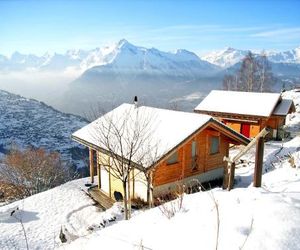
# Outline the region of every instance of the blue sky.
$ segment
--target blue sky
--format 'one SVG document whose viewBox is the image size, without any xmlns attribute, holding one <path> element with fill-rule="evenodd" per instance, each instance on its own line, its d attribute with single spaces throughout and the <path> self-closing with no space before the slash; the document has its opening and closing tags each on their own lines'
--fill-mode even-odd
<svg viewBox="0 0 300 250">
<path fill-rule="evenodd" d="M 190 1 L 144 0 L 118 1 L 114 0 L 106 1 L 71 0 L 59 1 L 1 0 L 0 5 L 0 54 L 9 55 L 16 50 L 25 53 L 35 53 L 40 55 L 47 51 L 63 53 L 68 49 L 90 49 L 112 43 L 124 38 L 134 44 L 147 47 L 155 47 L 162 50 L 173 50 L 179 48 L 191 50 L 201 55 L 209 51 L 223 48 L 229 46 L 236 48 L 260 50 L 265 49 L 280 50 L 286 50 L 300 46 L 300 1 L 296 0 L 292 1 L 267 0 L 253 1 L 224 0 L 214 1 Z"/>
</svg>

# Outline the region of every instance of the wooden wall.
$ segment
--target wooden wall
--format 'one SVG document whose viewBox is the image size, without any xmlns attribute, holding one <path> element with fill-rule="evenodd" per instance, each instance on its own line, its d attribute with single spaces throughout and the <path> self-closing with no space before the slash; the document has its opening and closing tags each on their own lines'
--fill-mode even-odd
<svg viewBox="0 0 300 250">
<path fill-rule="evenodd" d="M 249 123 L 250 127 L 250 138 L 253 138 L 259 133 L 261 129 L 260 128 L 260 124 L 255 124 Z M 226 125 L 233 129 L 234 130 L 239 133 L 241 133 L 241 127 L 242 122 L 226 122 Z"/>
<path fill-rule="evenodd" d="M 114 199 L 114 191 L 120 192 L 124 197 L 123 185 L 122 181 L 118 178 L 115 177 L 118 175 L 114 169 L 116 168 L 115 163 L 118 161 L 114 161 L 107 155 L 98 151 L 97 152 L 97 164 L 100 164 L 102 167 L 101 181 L 104 185 L 100 188 L 109 196 Z M 130 173 L 130 187 L 131 193 L 130 191 L 131 198 L 139 197 L 146 200 L 147 192 L 147 183 L 144 175 L 141 171 L 137 169 L 133 169 Z"/>
<path fill-rule="evenodd" d="M 277 129 L 285 124 L 285 117 L 276 116 L 272 116 L 266 123 L 266 125 L 274 129 Z"/>
<path fill-rule="evenodd" d="M 268 119 L 259 119 L 257 124 L 249 123 L 250 127 L 250 138 L 254 138 L 261 130 L 267 126 L 272 129 L 276 129 L 277 130 L 282 126 L 285 124 L 285 117 L 277 116 L 273 116 Z M 241 124 L 246 123 L 248 122 L 239 121 L 233 122 L 227 122 L 226 120 L 226 125 L 238 132 L 241 133 Z M 271 131 L 267 136 L 267 138 L 272 138 L 273 136 L 273 132 Z"/>
<path fill-rule="evenodd" d="M 208 114 L 221 121 L 234 130 L 240 133 L 241 133 L 241 125 L 244 124 L 249 124 L 250 126 L 250 138 L 254 138 L 261 130 L 267 126 L 271 128 L 272 129 L 274 129 L 279 130 L 277 129 L 285 124 L 285 117 L 283 116 L 275 116 L 267 117 L 251 116 L 234 114 L 224 113 L 219 113 L 204 111 L 196 111 L 196 113 L 199 113 Z M 273 134 L 273 132 L 272 132 L 267 135 L 267 138 L 272 138 Z"/>
<path fill-rule="evenodd" d="M 206 172 L 207 171 L 224 166 L 223 157 L 228 155 L 229 147 L 229 143 L 224 136 L 217 131 L 212 129 L 207 128 L 203 131 L 197 134 L 190 140 L 178 149 L 178 162 L 174 164 L 167 164 L 167 161 L 164 161 L 155 169 L 153 177 L 153 183 L 154 187 L 168 183 L 177 181 L 187 177 Z M 219 152 L 215 154 L 210 155 L 210 136 L 219 136 L 220 142 Z M 192 168 L 192 154 L 191 149 L 193 140 L 197 140 L 197 163 L 198 167 L 195 169 Z"/>
</svg>

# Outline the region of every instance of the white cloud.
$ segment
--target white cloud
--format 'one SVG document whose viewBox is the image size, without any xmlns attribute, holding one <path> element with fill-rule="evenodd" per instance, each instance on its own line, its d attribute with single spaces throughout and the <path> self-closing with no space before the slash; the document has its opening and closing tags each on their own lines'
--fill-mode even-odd
<svg viewBox="0 0 300 250">
<path fill-rule="evenodd" d="M 296 38 L 300 38 L 300 27 L 295 27 L 291 28 L 288 28 L 274 29 L 266 31 L 256 33 L 251 35 L 252 37 L 269 38 L 279 38 L 277 37 L 288 39 Z"/>
</svg>

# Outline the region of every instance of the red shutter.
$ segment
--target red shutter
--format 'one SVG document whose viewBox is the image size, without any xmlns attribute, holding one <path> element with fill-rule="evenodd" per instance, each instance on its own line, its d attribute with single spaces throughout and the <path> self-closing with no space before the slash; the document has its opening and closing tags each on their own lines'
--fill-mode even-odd
<svg viewBox="0 0 300 250">
<path fill-rule="evenodd" d="M 250 124 L 241 124 L 241 133 L 245 136 L 249 138 L 250 136 Z"/>
</svg>

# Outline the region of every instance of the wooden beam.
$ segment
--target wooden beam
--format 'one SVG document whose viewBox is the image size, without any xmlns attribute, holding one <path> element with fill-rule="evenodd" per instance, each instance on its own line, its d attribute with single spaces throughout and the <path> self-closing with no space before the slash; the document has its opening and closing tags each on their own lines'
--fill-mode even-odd
<svg viewBox="0 0 300 250">
<path fill-rule="evenodd" d="M 227 189 L 228 188 L 229 174 L 230 168 L 230 164 L 227 163 L 229 162 L 223 164 L 226 166 L 224 166 L 224 170 L 223 185 L 223 189 Z M 228 158 L 229 156 L 229 143 L 226 149 L 226 157 Z"/>
<path fill-rule="evenodd" d="M 264 137 L 270 132 L 269 128 L 264 128 L 246 147 L 235 156 L 232 158 L 226 157 L 228 156 L 224 156 L 223 161 L 227 161 L 228 167 L 227 172 L 229 169 L 228 184 L 227 189 L 230 190 L 233 188 L 234 181 L 235 167 L 236 164 L 241 157 L 250 150 L 252 146 L 254 146 L 256 142 L 257 144 L 257 149 L 259 143 L 259 149 L 260 150 L 256 149 L 256 154 L 259 154 L 256 159 L 255 167 L 256 169 L 256 164 L 258 164 L 257 167 L 258 167 L 257 171 L 255 171 L 258 176 L 257 177 L 258 183 L 255 183 L 261 185 L 261 172 L 259 172 L 263 170 L 258 168 L 262 167 L 262 161 L 263 160 L 258 157 L 263 157 L 263 146 L 261 148 L 261 143 L 263 144 L 264 142 Z M 227 180 L 225 180 L 224 184 L 226 184 Z M 262 152 L 257 152 L 262 149 Z M 259 181 L 259 174 L 260 176 L 260 184 Z M 226 174 L 225 173 L 225 178 L 227 178 Z"/>
<path fill-rule="evenodd" d="M 91 183 L 94 183 L 94 150 L 90 148 L 89 149 L 89 157 L 90 171 Z"/>
<path fill-rule="evenodd" d="M 100 156 L 100 152 L 96 152 L 97 156 L 97 170 L 98 184 L 98 188 L 101 189 L 101 167 Z"/>
<path fill-rule="evenodd" d="M 227 189 L 228 188 L 229 176 L 229 172 L 230 164 L 226 163 L 228 164 L 225 164 L 224 172 L 223 181 L 223 189 Z"/>
<path fill-rule="evenodd" d="M 131 182 L 130 177 L 130 172 L 129 170 L 128 177 L 128 181 L 127 179 L 128 185 L 127 183 L 128 193 L 128 197 L 127 195 L 128 199 L 128 217 L 131 218 L 131 189 L 130 180 Z"/>
<path fill-rule="evenodd" d="M 132 197 L 135 198 L 135 172 L 134 174 L 135 169 L 132 170 L 132 176 L 133 174 L 132 179 L 132 183 L 133 181 L 132 186 L 133 186 L 132 191 L 133 189 L 132 193 Z"/>
<path fill-rule="evenodd" d="M 253 184 L 254 187 L 261 187 L 262 175 L 263 160 L 264 150 L 264 138 L 262 137 L 257 140 L 256 148 L 255 161 L 254 177 Z"/>
<path fill-rule="evenodd" d="M 224 159 L 223 160 L 231 163 L 232 162 L 236 162 L 245 154 L 253 147 L 258 139 L 259 141 L 259 138 L 264 138 L 270 131 L 270 129 L 268 128 L 264 128 L 255 138 L 251 140 L 251 141 L 248 145 L 235 156 L 231 159 L 228 157 L 224 157 Z"/>
<path fill-rule="evenodd" d="M 186 161 L 186 152 L 185 147 L 182 147 L 182 179 L 184 179 L 185 175 Z"/>
<path fill-rule="evenodd" d="M 109 197 L 112 198 L 111 194 L 112 196 L 111 191 L 111 171 L 110 160 L 110 156 L 108 160 L 109 162 L 108 170 L 110 171 L 108 171 L 109 179 Z"/>
<path fill-rule="evenodd" d="M 151 179 L 149 179 L 150 185 L 150 196 L 149 199 L 150 197 L 149 201 L 150 200 L 149 204 L 150 202 L 150 207 L 153 207 L 153 199 L 154 201 L 153 196 L 153 171 L 150 171 L 149 175 L 150 174 L 149 178 Z"/>
<path fill-rule="evenodd" d="M 233 187 L 234 183 L 235 169 L 235 162 L 231 162 L 233 163 L 229 163 L 229 171 L 228 184 L 228 188 L 227 188 L 229 192 Z"/>
</svg>

